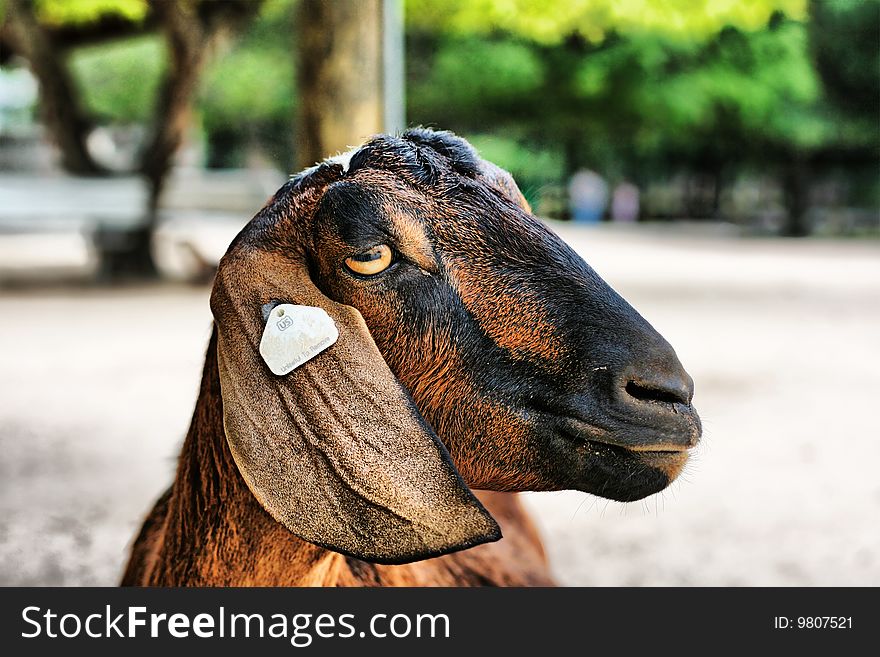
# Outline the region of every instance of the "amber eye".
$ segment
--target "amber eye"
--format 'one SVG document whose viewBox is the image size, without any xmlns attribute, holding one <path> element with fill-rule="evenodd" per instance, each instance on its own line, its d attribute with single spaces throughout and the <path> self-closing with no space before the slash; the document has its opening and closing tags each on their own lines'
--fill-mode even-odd
<svg viewBox="0 0 880 657">
<path fill-rule="evenodd" d="M 350 270 L 356 274 L 366 276 L 370 276 L 378 274 L 387 269 L 392 263 L 392 250 L 388 245 L 382 244 L 345 259 L 345 264 Z"/>
</svg>

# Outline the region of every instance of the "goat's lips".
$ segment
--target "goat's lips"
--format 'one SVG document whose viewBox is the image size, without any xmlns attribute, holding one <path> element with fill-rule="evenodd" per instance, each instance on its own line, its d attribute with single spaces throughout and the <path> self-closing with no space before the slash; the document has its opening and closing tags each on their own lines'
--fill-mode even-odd
<svg viewBox="0 0 880 657">
<path fill-rule="evenodd" d="M 679 475 L 689 459 L 691 447 L 676 445 L 662 445 L 626 446 L 615 443 L 607 442 L 606 445 L 612 445 L 618 449 L 622 450 L 631 457 L 650 467 L 660 471 L 665 474 L 670 482 Z"/>
<path fill-rule="evenodd" d="M 681 472 L 690 457 L 689 448 L 674 447 L 670 448 L 658 448 L 654 446 L 650 446 L 647 448 L 630 448 L 630 451 L 640 460 L 649 466 L 661 471 L 668 477 L 670 481 L 674 480 Z"/>
<path fill-rule="evenodd" d="M 623 459 L 631 463 L 634 460 L 665 475 L 669 483 L 675 479 L 681 472 L 688 460 L 691 449 L 698 443 L 700 431 L 694 429 L 671 438 L 661 433 L 655 436 L 643 435 L 656 433 L 648 429 L 631 429 L 633 435 L 638 435 L 639 443 L 620 436 L 620 431 L 610 432 L 576 418 L 568 418 L 565 422 L 565 433 L 576 440 L 585 443 L 600 459 L 603 455 L 617 459 Z"/>
<path fill-rule="evenodd" d="M 594 423 L 573 417 L 564 418 L 562 426 L 563 431 L 576 440 L 609 445 L 640 454 L 661 453 L 684 453 L 697 445 L 701 436 L 701 429 L 697 420 L 682 422 L 680 426 L 660 428 L 612 421 L 608 423 L 609 429 L 601 426 L 605 422 L 599 421 Z"/>
</svg>

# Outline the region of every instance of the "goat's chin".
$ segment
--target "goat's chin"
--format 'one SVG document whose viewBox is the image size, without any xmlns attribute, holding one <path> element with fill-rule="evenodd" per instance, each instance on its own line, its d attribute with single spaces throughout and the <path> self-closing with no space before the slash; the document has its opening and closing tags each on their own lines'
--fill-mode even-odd
<svg viewBox="0 0 880 657">
<path fill-rule="evenodd" d="M 679 475 L 688 459 L 688 453 L 683 451 L 675 452 L 634 452 L 625 448 L 606 444 L 590 442 L 582 454 L 583 459 L 580 474 L 574 477 L 574 488 L 578 490 L 616 501 L 625 502 L 636 501 L 662 491 Z"/>
</svg>

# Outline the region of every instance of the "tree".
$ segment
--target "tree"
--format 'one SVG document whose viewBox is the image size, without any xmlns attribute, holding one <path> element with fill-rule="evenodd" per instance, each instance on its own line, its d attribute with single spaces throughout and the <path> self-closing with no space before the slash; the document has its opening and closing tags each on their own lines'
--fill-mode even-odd
<svg viewBox="0 0 880 657">
<path fill-rule="evenodd" d="M 739 0 L 735 2 L 702 2 L 657 0 L 497 0 L 407 0 L 407 22 L 412 29 L 439 32 L 452 36 L 506 34 L 549 46 L 561 44 L 574 36 L 593 43 L 599 43 L 612 33 L 628 34 L 650 33 L 701 40 L 730 25 L 749 30 L 761 28 L 775 11 L 781 11 L 789 16 L 800 19 L 806 15 L 806 0 Z"/>
<path fill-rule="evenodd" d="M 411 116 L 418 121 L 439 121 L 465 131 L 496 130 L 559 150 L 567 176 L 584 165 L 627 176 L 664 167 L 668 158 L 716 171 L 726 162 L 742 162 L 751 155 L 742 145 L 761 132 L 783 139 L 810 139 L 810 134 L 801 134 L 804 120 L 791 112 L 814 101 L 819 90 L 807 55 L 803 25 L 787 20 L 777 30 L 764 29 L 748 32 L 729 26 L 714 34 L 695 36 L 656 30 L 620 33 L 608 25 L 599 42 L 591 42 L 577 30 L 559 41 L 538 42 L 499 32 L 485 37 L 453 35 L 434 38 L 434 46 L 418 42 L 431 39 L 417 33 L 410 37 L 414 47 L 426 51 L 433 64 L 412 70 Z"/>
<path fill-rule="evenodd" d="M 810 0 L 810 20 L 807 26 L 809 49 L 817 70 L 824 93 L 819 108 L 829 128 L 826 139 L 809 153 L 808 168 L 815 170 L 845 170 L 845 177 L 854 197 L 862 204 L 876 207 L 880 198 L 880 185 L 877 174 L 880 163 L 880 47 L 880 0 Z"/>
<path fill-rule="evenodd" d="M 297 168 L 310 166 L 332 153 L 343 151 L 360 143 L 363 139 L 383 130 L 384 100 L 383 77 L 383 0 L 345 0 L 334 2 L 319 0 L 300 0 L 298 16 L 298 90 L 300 99 L 297 126 Z"/>
<path fill-rule="evenodd" d="M 486 135 L 485 143 L 510 159 L 528 187 L 544 185 L 553 171 L 566 178 L 583 165 L 612 176 L 646 183 L 681 171 L 711 181 L 714 192 L 711 206 L 702 205 L 695 216 L 718 215 L 721 186 L 747 167 L 776 173 L 786 192 L 789 218 L 782 231 L 793 236 L 807 233 L 806 212 L 811 173 L 819 161 L 837 161 L 851 171 L 855 162 L 870 162 L 875 168 L 880 145 L 878 121 L 878 0 L 815 0 L 809 7 L 805 1 L 756 0 L 733 3 L 676 3 L 647 0 L 578 0 L 554 3 L 542 0 L 450 0 L 441 6 L 429 0 L 409 0 L 409 48 L 414 53 L 409 68 L 411 121 L 448 126 L 466 134 Z M 555 165 L 532 166 L 536 149 L 549 153 Z"/>
<path fill-rule="evenodd" d="M 295 85 L 295 57 L 291 57 L 291 34 L 296 34 L 295 9 L 293 0 L 274 0 L 266 3 L 259 16 L 238 39 L 235 46 L 216 58 L 205 70 L 197 105 L 200 126 L 204 133 L 206 152 L 206 166 L 213 168 L 232 168 L 244 166 L 249 156 L 256 151 L 265 154 L 276 168 L 287 171 L 294 169 L 294 117 L 298 109 L 298 100 Z"/>
<path fill-rule="evenodd" d="M 135 171 L 147 180 L 149 192 L 143 227 L 125 236 L 123 248 L 104 253 L 104 268 L 112 275 L 123 273 L 151 276 L 156 274 L 150 251 L 151 237 L 157 223 L 159 203 L 166 179 L 189 125 L 199 77 L 209 57 L 219 44 L 240 30 L 260 10 L 261 0 L 227 0 L 221 3 L 202 0 L 104 0 L 100 2 L 64 2 L 60 0 L 6 0 L 4 21 L 0 33 L 3 47 L 26 59 L 40 86 L 40 105 L 45 122 L 61 152 L 62 167 L 74 175 L 105 175 L 109 173 L 94 160 L 86 146 L 86 138 L 94 126 L 94 119 L 84 109 L 70 70 L 67 56 L 71 48 L 89 42 L 157 30 L 163 35 L 167 48 L 167 63 L 154 106 L 146 142 Z"/>
</svg>

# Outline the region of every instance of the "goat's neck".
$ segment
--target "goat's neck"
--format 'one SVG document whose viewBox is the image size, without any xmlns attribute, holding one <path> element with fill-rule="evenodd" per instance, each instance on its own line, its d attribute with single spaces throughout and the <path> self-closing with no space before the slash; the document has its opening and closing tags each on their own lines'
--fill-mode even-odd
<svg viewBox="0 0 880 657">
<path fill-rule="evenodd" d="M 168 503 L 162 547 L 158 555 L 153 578 L 162 584 L 263 585 L 332 585 L 343 564 L 343 557 L 299 539 L 268 515 L 247 487 L 232 457 L 223 428 L 221 392 L 217 363 L 217 332 L 215 326 L 209 344 L 196 407 L 179 462 L 177 474 Z"/>
</svg>

